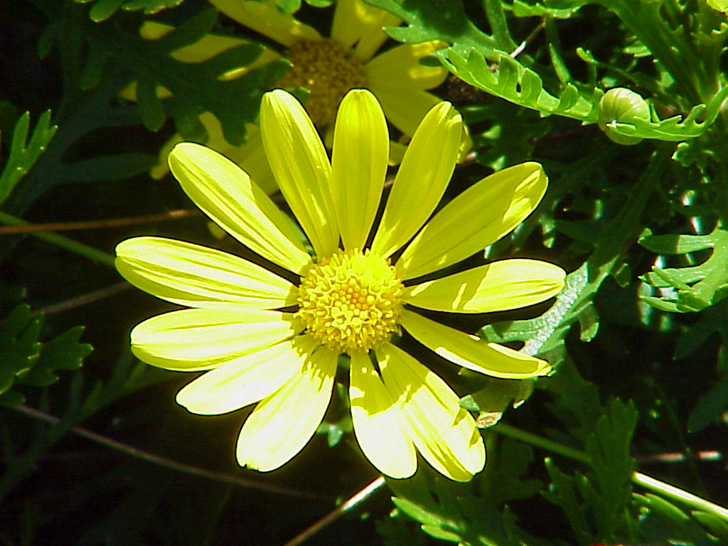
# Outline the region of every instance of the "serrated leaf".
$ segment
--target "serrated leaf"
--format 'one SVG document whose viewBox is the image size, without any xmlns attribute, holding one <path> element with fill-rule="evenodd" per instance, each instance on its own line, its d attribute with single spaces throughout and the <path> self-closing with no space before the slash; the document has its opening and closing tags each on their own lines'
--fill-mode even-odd
<svg viewBox="0 0 728 546">
<path fill-rule="evenodd" d="M 481 49 L 485 48 L 489 50 L 496 46 L 493 38 L 479 30 L 471 21 L 467 15 L 460 1 L 455 2 L 450 0 L 367 0 L 366 3 L 389 12 L 405 22 L 407 26 L 386 28 L 385 32 L 394 39 L 404 43 L 415 44 L 433 40 L 438 40 L 449 43 L 457 43 L 459 48 L 468 49 L 475 47 Z"/>
<path fill-rule="evenodd" d="M 702 236 L 678 235 L 647 236 L 640 240 L 640 244 L 646 248 L 662 254 L 685 254 L 712 248 L 712 255 L 700 265 L 683 268 L 672 268 L 664 269 L 653 267 L 653 271 L 643 276 L 643 281 L 657 288 L 674 288 L 673 292 L 660 297 L 650 296 L 642 296 L 643 301 L 661 310 L 682 313 L 700 311 L 714 305 L 728 296 L 728 230 L 717 229 L 710 234 Z"/>
<path fill-rule="evenodd" d="M 718 351 L 718 361 L 716 377 L 711 383 L 711 388 L 698 397 L 696 406 L 691 412 L 688 419 L 688 430 L 693 433 L 701 431 L 711 424 L 720 420 L 722 414 L 728 407 L 728 299 L 724 299 L 717 304 L 701 312 L 700 319 L 693 327 L 681 334 L 676 343 L 674 355 L 675 359 L 683 359 L 688 357 L 717 333 L 720 337 L 720 345 Z"/>
<path fill-rule="evenodd" d="M 92 353 L 92 348 L 89 344 L 80 343 L 79 340 L 84 331 L 83 327 L 77 326 L 42 344 L 40 356 L 34 366 L 17 381 L 21 384 L 39 387 L 48 386 L 58 381 L 59 377 L 55 372 L 59 370 L 72 370 L 80 368 L 85 357 Z"/>
<path fill-rule="evenodd" d="M 50 120 L 51 115 L 48 109 L 40 117 L 28 141 L 28 135 L 30 123 L 30 113 L 26 112 L 19 119 L 14 130 L 8 159 L 0 176 L 0 204 L 4 202 L 19 182 L 35 163 L 53 137 L 57 129 L 56 125 L 51 125 Z"/>
<path fill-rule="evenodd" d="M 83 330 L 81 327 L 73 328 L 46 342 L 39 342 L 43 321 L 42 315 L 32 313 L 29 306 L 24 304 L 15 308 L 7 318 L 0 334 L 0 403 L 16 405 L 24 400 L 22 393 L 15 391 L 11 394 L 10 389 L 18 385 L 41 387 L 49 386 L 58 380 L 56 370 L 73 370 L 81 366 L 83 360 L 92 350 L 91 346 L 78 341 Z"/>
<path fill-rule="evenodd" d="M 571 83 L 566 84 L 558 96 L 546 91 L 542 78 L 538 74 L 504 52 L 494 51 L 492 60 L 486 59 L 482 52 L 474 49 L 465 54 L 451 47 L 438 55 L 447 68 L 461 79 L 473 86 L 517 105 L 539 111 L 543 115 L 556 114 L 576 119 L 586 123 L 597 123 L 596 105 L 603 92 L 597 89 L 587 94 L 582 93 Z"/>
<path fill-rule="evenodd" d="M 627 122 L 614 120 L 608 124 L 609 129 L 623 136 L 678 142 L 699 137 L 714 123 L 718 116 L 722 103 L 728 95 L 728 86 L 722 89 L 716 94 L 708 105 L 702 104 L 694 106 L 686 116 L 675 116 L 661 121 L 652 108 L 651 119 L 642 119 L 636 118 Z"/>
<path fill-rule="evenodd" d="M 482 483 L 482 490 L 487 492 L 488 501 L 497 507 L 512 501 L 530 498 L 537 494 L 543 484 L 539 479 L 524 478 L 525 473 L 533 462 L 533 449 L 528 445 L 511 438 L 504 438 L 497 446 L 494 454 L 490 449 L 488 464 L 481 477 Z"/>
<path fill-rule="evenodd" d="M 500 512 L 485 488 L 483 496 L 474 496 L 470 484 L 459 484 L 442 478 L 422 469 L 412 478 L 405 480 L 387 480 L 395 496 L 391 499 L 397 508 L 420 524 L 423 531 L 433 537 L 470 546 L 524 546 L 532 542 L 531 537 L 515 525 L 515 519 L 506 506 Z"/>
<path fill-rule="evenodd" d="M 568 519 L 580 544 L 586 544 L 615 541 L 619 528 L 626 525 L 627 509 L 631 496 L 631 478 L 636 464 L 630 454 L 631 442 L 637 420 L 637 412 L 632 402 L 625 404 L 616 398 L 611 401 L 598 421 L 591 435 L 587 437 L 585 450 L 591 469 L 584 474 L 577 472 L 572 476 L 563 473 L 550 460 L 546 465 L 553 484 L 544 495 L 547 500 L 561 507 Z"/>
<path fill-rule="evenodd" d="M 0 334 L 0 394 L 8 391 L 16 381 L 18 376 L 26 374 L 37 361 L 40 355 L 41 346 L 38 339 L 42 325 L 42 318 L 38 315 L 33 316 L 28 305 L 20 305 L 14 309 L 6 319 Z"/>
<path fill-rule="evenodd" d="M 486 165 L 497 170 L 531 159 L 535 140 L 549 132 L 551 125 L 550 120 L 541 118 L 535 113 L 526 109 L 519 108 L 506 101 L 496 100 L 483 105 L 476 105 L 460 108 L 462 114 L 472 133 L 474 147 L 479 150 L 477 158 L 478 164 Z M 476 133 L 477 126 L 481 123 L 486 123 L 488 128 L 484 132 Z"/>
<path fill-rule="evenodd" d="M 171 57 L 172 52 L 201 40 L 212 28 L 216 21 L 216 10 L 206 9 L 157 40 L 148 40 L 121 32 L 111 25 L 104 25 L 104 29 L 117 37 L 113 41 L 102 35 L 93 36 L 93 46 L 108 49 L 111 57 L 135 73 L 139 92 L 139 112 L 143 122 L 150 130 L 158 130 L 166 117 L 156 92 L 159 87 L 168 90 L 173 96 L 165 101 L 178 129 L 183 138 L 200 140 L 205 136 L 198 116 L 209 111 L 220 121 L 225 139 L 233 145 L 241 145 L 246 138 L 245 125 L 257 119 L 261 95 L 284 75 L 291 64 L 282 59 L 267 63 L 232 79 L 220 79 L 224 75 L 251 65 L 262 53 L 264 47 L 248 41 L 221 52 L 201 62 L 189 63 L 178 61 Z"/>
</svg>

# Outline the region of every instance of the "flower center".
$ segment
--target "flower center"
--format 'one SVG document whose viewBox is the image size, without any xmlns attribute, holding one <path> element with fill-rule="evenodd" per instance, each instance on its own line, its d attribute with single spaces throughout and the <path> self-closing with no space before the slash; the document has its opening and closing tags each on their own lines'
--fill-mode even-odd
<svg viewBox="0 0 728 546">
<path fill-rule="evenodd" d="M 329 40 L 302 40 L 292 45 L 284 55 L 293 65 L 288 73 L 277 83 L 282 87 L 302 87 L 307 89 L 310 93 L 305 105 L 310 117 L 317 127 L 327 126 L 333 123 L 338 106 L 345 94 L 352 88 L 364 87 L 366 83 L 365 75 L 362 63 L 355 59 L 349 50 L 336 42 Z"/>
<path fill-rule="evenodd" d="M 313 265 L 303 278 L 299 287 L 299 310 L 297 314 L 305 323 L 309 334 L 330 349 L 341 352 L 348 352 L 360 350 L 367 351 L 388 340 L 397 329 L 397 320 L 402 309 L 401 300 L 403 286 L 395 274 L 394 269 L 382 257 L 356 251 L 340 251 L 319 263 Z"/>
</svg>

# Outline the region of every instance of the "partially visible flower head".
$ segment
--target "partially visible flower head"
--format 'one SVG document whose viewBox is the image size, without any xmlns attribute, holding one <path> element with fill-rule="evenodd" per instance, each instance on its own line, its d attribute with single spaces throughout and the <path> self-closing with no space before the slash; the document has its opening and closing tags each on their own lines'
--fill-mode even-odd
<svg viewBox="0 0 728 546">
<path fill-rule="evenodd" d="M 305 106 L 315 125 L 323 131 L 332 126 L 340 100 L 349 90 L 355 88 L 368 88 L 376 95 L 383 107 L 388 120 L 410 138 L 427 111 L 441 99 L 427 91 L 438 86 L 446 79 L 447 72 L 444 68 L 421 65 L 420 60 L 445 45 L 437 42 L 398 46 L 376 55 L 387 38 L 382 27 L 399 25 L 401 21 L 384 11 L 367 5 L 360 0 L 338 0 L 329 37 L 321 36 L 317 30 L 279 11 L 274 0 L 210 0 L 211 4 L 244 27 L 260 33 L 283 46 L 280 55 L 269 48 L 250 68 L 272 61 L 282 56 L 292 63 L 292 68 L 275 86 L 283 88 L 301 87 L 310 92 Z M 246 170 L 256 175 L 256 180 L 269 194 L 276 189 L 275 181 L 263 155 L 259 131 L 255 125 L 247 124 L 248 142 L 242 146 L 232 146 L 225 139 L 218 121 L 211 113 L 204 113 L 200 119 L 210 136 L 207 145 L 231 158 Z M 209 35 L 204 40 L 177 51 L 175 57 L 183 61 L 198 62 L 244 42 L 230 37 Z M 166 157 L 173 146 L 183 139 L 176 135 L 161 151 L 162 163 L 151 172 L 154 177 L 160 178 L 167 173 Z M 142 30 L 146 38 L 159 38 L 172 28 L 149 22 Z M 224 78 L 234 78 L 246 73 L 246 68 L 227 74 Z M 400 157 L 403 150 L 399 146 L 393 156 Z"/>
<path fill-rule="evenodd" d="M 169 156 L 170 169 L 190 198 L 225 231 L 262 257 L 289 271 L 294 283 L 250 261 L 207 247 L 156 237 L 137 237 L 117 246 L 117 268 L 127 280 L 151 294 L 188 308 L 142 321 L 132 332 L 132 351 L 141 359 L 160 368 L 181 371 L 207 371 L 178 392 L 177 401 L 191 412 L 208 415 L 226 413 L 258 402 L 243 426 L 236 446 L 239 464 L 265 472 L 280 467 L 302 449 L 318 428 L 328 407 L 340 354 L 349 355 L 349 394 L 354 432 L 363 452 L 379 471 L 396 479 L 411 476 L 417 468 L 417 451 L 440 473 L 456 481 L 468 481 L 486 463 L 483 441 L 472 416 L 459 405 L 459 398 L 441 378 L 396 344 L 400 331 L 456 365 L 499 378 L 518 379 L 548 374 L 547 362 L 477 338 L 422 316 L 420 309 L 458 313 L 483 313 L 517 308 L 544 301 L 561 291 L 565 271 L 549 263 L 525 259 L 507 259 L 448 275 L 444 270 L 490 245 L 513 229 L 537 206 L 548 184 L 540 164 L 526 163 L 505 169 L 477 182 L 432 216 L 447 186 L 457 160 L 462 124 L 459 114 L 446 102 L 433 106 L 416 131 L 395 178 L 380 220 L 376 221 L 384 190 L 389 144 L 386 120 L 377 100 L 366 90 L 350 90 L 340 105 L 336 119 L 331 161 L 308 115 L 296 98 L 278 89 L 264 96 L 261 112 L 262 142 L 281 191 L 316 254 L 311 257 L 288 218 L 238 165 L 209 148 L 191 142 L 177 145 Z"/>
</svg>

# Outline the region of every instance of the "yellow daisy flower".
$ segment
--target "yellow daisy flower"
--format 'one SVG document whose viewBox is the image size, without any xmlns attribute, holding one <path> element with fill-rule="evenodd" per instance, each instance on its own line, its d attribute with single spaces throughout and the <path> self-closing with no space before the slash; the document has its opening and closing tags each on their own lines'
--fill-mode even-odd
<svg viewBox="0 0 728 546">
<path fill-rule="evenodd" d="M 381 10 L 368 6 L 360 0 L 339 0 L 336 5 L 329 39 L 321 36 L 317 30 L 278 10 L 274 0 L 265 2 L 238 0 L 209 0 L 217 9 L 245 27 L 261 34 L 280 44 L 285 49 L 280 54 L 294 65 L 276 86 L 283 88 L 303 87 L 310 92 L 305 106 L 317 128 L 328 128 L 333 123 L 338 104 L 348 90 L 355 88 L 368 88 L 376 95 L 384 109 L 387 119 L 405 135 L 411 137 L 427 111 L 441 99 L 426 91 L 441 85 L 448 72 L 442 67 L 423 66 L 419 61 L 445 44 L 430 42 L 414 45 L 400 45 L 374 56 L 388 38 L 381 27 L 399 25 L 402 21 Z M 200 116 L 209 136 L 207 145 L 231 158 L 247 171 L 254 170 L 257 175 L 256 181 L 270 193 L 275 190 L 274 179 L 266 163 L 260 161 L 262 145 L 257 127 L 248 124 L 248 142 L 243 146 L 233 146 L 224 139 L 219 122 L 211 113 Z M 174 55 L 179 61 L 199 62 L 244 42 L 235 38 L 210 35 L 198 43 L 184 48 Z M 160 165 L 152 171 L 152 176 L 159 179 L 166 174 L 166 158 L 171 148 L 182 139 L 177 135 L 162 149 Z M 143 35 L 148 39 L 159 38 L 172 28 L 150 22 L 143 30 Z M 267 49 L 254 66 L 280 58 L 273 50 Z M 243 75 L 247 69 L 224 75 L 228 79 Z M 404 151 L 400 146 L 392 156 L 398 160 Z"/>
<path fill-rule="evenodd" d="M 117 246 L 117 269 L 130 283 L 162 299 L 188 307 L 146 320 L 134 328 L 131 335 L 133 354 L 153 365 L 175 371 L 207 371 L 178 392 L 177 401 L 193 413 L 213 416 L 258 403 L 242 427 L 236 447 L 239 465 L 270 472 L 296 455 L 315 433 L 330 402 L 339 356 L 349 355 L 349 392 L 355 436 L 363 452 L 381 473 L 400 479 L 416 472 L 418 451 L 435 469 L 453 480 L 467 481 L 485 465 L 483 440 L 470 413 L 459 406 L 459 398 L 441 378 L 393 342 L 401 329 L 424 346 L 458 366 L 500 378 L 528 378 L 550 373 L 545 361 L 487 342 L 422 316 L 417 309 L 462 313 L 481 313 L 517 308 L 546 300 L 563 288 L 564 270 L 547 262 L 510 258 L 449 275 L 441 271 L 486 248 L 517 226 L 538 205 L 548 182 L 539 163 L 525 163 L 498 172 L 474 184 L 433 215 L 454 170 L 461 138 L 461 116 L 446 102 L 431 108 L 415 133 L 397 173 L 380 220 L 376 221 L 384 186 L 390 142 L 383 110 L 369 90 L 351 90 L 341 103 L 335 123 L 332 160 L 302 105 L 286 91 L 276 90 L 264 95 L 261 110 L 261 137 L 280 190 L 316 254 L 312 259 L 291 221 L 235 163 L 207 147 L 189 142 L 176 145 L 169 157 L 169 168 L 191 200 L 226 232 L 280 269 L 280 275 L 240 257 L 202 246 L 158 237 L 136 237 Z"/>
</svg>

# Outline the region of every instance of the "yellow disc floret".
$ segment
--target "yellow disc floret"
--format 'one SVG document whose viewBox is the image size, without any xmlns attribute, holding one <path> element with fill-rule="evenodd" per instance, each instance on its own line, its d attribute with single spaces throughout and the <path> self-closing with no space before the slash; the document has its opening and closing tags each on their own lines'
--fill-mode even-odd
<svg viewBox="0 0 728 546">
<path fill-rule="evenodd" d="M 293 64 L 292 68 L 277 84 L 282 87 L 304 87 L 311 93 L 306 101 L 306 109 L 315 125 L 321 127 L 333 123 L 338 106 L 344 95 L 351 89 L 365 87 L 366 81 L 362 64 L 345 48 L 337 42 L 329 40 L 303 40 L 293 44 L 285 53 L 285 57 Z"/>
<path fill-rule="evenodd" d="M 302 280 L 299 289 L 299 310 L 296 315 L 305 323 L 308 333 L 329 349 L 342 352 L 366 351 L 375 348 L 388 339 L 397 329 L 397 322 L 401 309 L 403 286 L 395 274 L 394 268 L 379 256 L 354 250 L 338 252 L 317 264 L 313 264 Z"/>
</svg>

